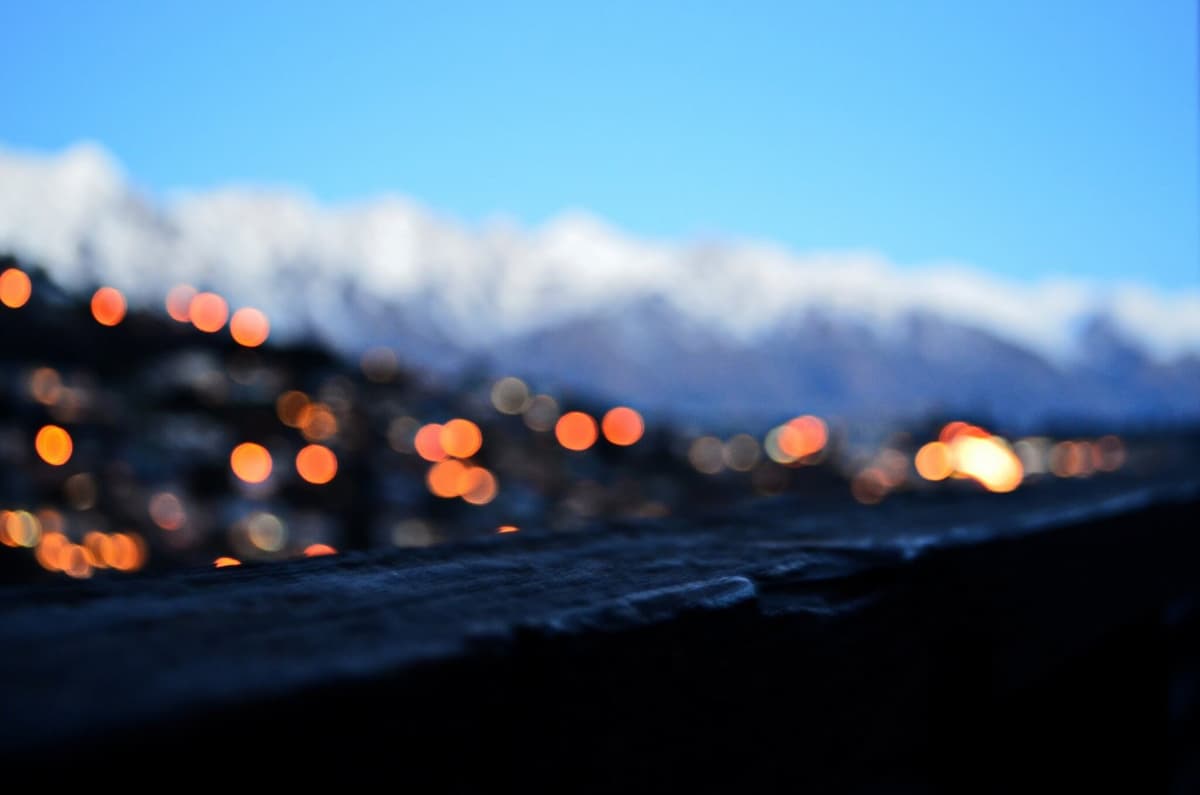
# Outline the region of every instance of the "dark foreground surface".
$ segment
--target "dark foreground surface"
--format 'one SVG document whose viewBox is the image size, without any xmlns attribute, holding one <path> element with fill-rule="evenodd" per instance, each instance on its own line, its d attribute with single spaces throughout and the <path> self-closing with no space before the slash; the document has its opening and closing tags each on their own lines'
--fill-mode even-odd
<svg viewBox="0 0 1200 795">
<path fill-rule="evenodd" d="M 1200 538 L 1197 482 L 1098 480 L 1006 495 L 909 496 L 877 507 L 809 513 L 800 502 L 777 501 L 699 523 L 648 522 L 572 534 L 521 533 L 425 550 L 0 590 L 0 754 L 7 763 L 60 770 L 177 762 L 179 774 L 235 763 L 296 773 L 329 760 L 349 761 L 365 773 L 471 791 L 528 783 L 571 789 L 684 786 L 833 791 L 1018 791 L 1055 784 L 1073 789 L 1096 784 L 1137 792 L 1200 792 Z"/>
</svg>

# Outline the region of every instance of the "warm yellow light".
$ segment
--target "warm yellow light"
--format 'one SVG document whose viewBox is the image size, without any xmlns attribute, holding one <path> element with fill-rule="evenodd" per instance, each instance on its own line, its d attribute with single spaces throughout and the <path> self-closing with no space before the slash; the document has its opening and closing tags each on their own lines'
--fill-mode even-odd
<svg viewBox="0 0 1200 795">
<path fill-rule="evenodd" d="M 331 481 L 337 473 L 338 465 L 337 458 L 333 451 L 326 447 L 318 444 L 310 444 L 300 450 L 296 456 L 295 463 L 297 471 L 301 478 L 310 483 L 322 485 Z"/>
<path fill-rule="evenodd" d="M 476 505 L 483 505 L 493 501 L 498 491 L 498 486 L 495 477 L 488 469 L 481 467 L 471 467 L 464 473 L 464 481 L 461 495 L 464 501 Z"/>
<path fill-rule="evenodd" d="M 502 525 L 497 528 L 497 533 L 501 534 L 514 533 L 519 531 L 519 527 L 512 525 Z"/>
<path fill-rule="evenodd" d="M 269 335 L 269 322 L 265 314 L 260 310 L 249 307 L 243 307 L 235 312 L 230 321 L 230 332 L 235 342 L 245 347 L 258 347 L 266 341 Z"/>
<path fill-rule="evenodd" d="M 597 440 L 598 432 L 595 420 L 588 414 L 578 411 L 572 411 L 561 416 L 555 426 L 555 434 L 558 441 L 564 448 L 574 451 L 583 451 L 591 447 Z"/>
<path fill-rule="evenodd" d="M 73 441 L 69 433 L 64 429 L 55 425 L 47 425 L 40 429 L 35 438 L 35 449 L 37 453 L 45 462 L 54 466 L 61 466 L 69 460 L 73 451 Z"/>
<path fill-rule="evenodd" d="M 914 465 L 919 475 L 923 478 L 930 481 L 940 481 L 949 477 L 955 471 L 950 446 L 937 440 L 923 445 L 918 451 L 914 459 Z"/>
<path fill-rule="evenodd" d="M 16 309 L 25 305 L 31 296 L 31 280 L 25 272 L 17 268 L 7 268 L 0 276 L 0 303 L 9 308 Z"/>
<path fill-rule="evenodd" d="M 223 328 L 228 318 L 228 304 L 220 295 L 210 292 L 196 294 L 189 305 L 188 315 L 194 327 L 205 333 L 214 333 Z"/>
<path fill-rule="evenodd" d="M 271 473 L 273 464 L 269 451 L 261 445 L 255 443 L 247 442 L 235 447 L 230 456 L 230 465 L 233 472 L 238 478 L 248 483 L 255 484 L 265 481 Z"/>
<path fill-rule="evenodd" d="M 217 568 L 232 567 L 241 565 L 241 561 L 235 558 L 227 556 L 222 556 L 214 559 L 214 566 Z"/>
<path fill-rule="evenodd" d="M 186 323 L 190 321 L 190 304 L 198 292 L 189 284 L 180 284 L 170 289 L 165 300 L 165 307 L 168 314 L 175 322 Z"/>
<path fill-rule="evenodd" d="M 431 493 L 442 498 L 452 498 L 461 496 L 467 484 L 466 473 L 468 468 L 462 462 L 455 459 L 447 459 L 433 464 L 429 470 L 426 477 L 427 485 Z"/>
<path fill-rule="evenodd" d="M 430 423 L 420 428 L 416 433 L 413 440 L 413 446 L 420 457 L 431 462 L 438 462 L 447 458 L 447 454 L 442 447 L 440 439 L 442 425 L 437 423 Z"/>
<path fill-rule="evenodd" d="M 125 299 L 121 292 L 111 287 L 102 287 L 94 293 L 91 302 L 91 311 L 96 321 L 102 325 L 110 327 L 118 325 L 124 318 L 127 308 Z"/>
<path fill-rule="evenodd" d="M 951 451 L 957 470 L 974 479 L 990 491 L 1001 493 L 1013 491 L 1021 484 L 1024 472 L 1020 460 L 1004 440 L 997 437 L 981 437 L 969 432 L 959 432 L 951 444 Z"/>
<path fill-rule="evenodd" d="M 632 408 L 621 406 L 609 410 L 603 418 L 601 426 L 605 438 L 612 444 L 620 446 L 631 446 L 640 440 L 644 432 L 644 422 L 642 416 Z"/>
<path fill-rule="evenodd" d="M 480 429 L 475 423 L 465 419 L 457 418 L 450 421 L 443 425 L 439 433 L 439 441 L 442 449 L 447 455 L 458 458 L 467 458 L 478 452 L 482 445 L 482 435 Z"/>
</svg>

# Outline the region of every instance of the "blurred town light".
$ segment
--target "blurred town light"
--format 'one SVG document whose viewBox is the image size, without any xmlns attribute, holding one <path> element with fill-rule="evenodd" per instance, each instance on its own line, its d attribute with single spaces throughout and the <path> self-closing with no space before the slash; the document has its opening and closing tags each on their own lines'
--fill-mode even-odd
<svg viewBox="0 0 1200 795">
<path fill-rule="evenodd" d="M 439 433 L 439 440 L 441 448 L 447 455 L 458 458 L 468 458 L 476 454 L 482 446 L 482 435 L 478 426 L 469 420 L 457 418 L 449 421 L 442 427 Z"/>
<path fill-rule="evenodd" d="M 240 345 L 251 348 L 260 346 L 267 340 L 269 333 L 269 322 L 265 314 L 259 310 L 248 306 L 235 311 L 230 321 L 230 330 L 232 338 Z"/>
<path fill-rule="evenodd" d="M 321 485 L 328 483 L 335 477 L 338 467 L 337 457 L 330 448 L 317 444 L 310 444 L 301 449 L 297 454 L 295 461 L 296 470 L 302 479 L 312 484 Z"/>
<path fill-rule="evenodd" d="M 429 462 L 440 462 L 448 457 L 440 442 L 442 425 L 437 423 L 430 423 L 420 428 L 415 434 L 413 442 L 415 450 L 420 457 Z"/>
<path fill-rule="evenodd" d="M 214 292 L 202 292 L 194 296 L 189 305 L 188 314 L 190 320 L 195 328 L 206 333 L 216 333 L 223 328 L 228 318 L 228 305 L 224 298 Z"/>
<path fill-rule="evenodd" d="M 532 400 L 528 386 L 521 379 L 511 376 L 500 379 L 493 385 L 490 395 L 491 402 L 494 408 L 501 413 L 511 415 L 520 415 L 528 409 Z"/>
<path fill-rule="evenodd" d="M 609 443 L 619 446 L 631 446 L 640 440 L 644 432 L 644 422 L 642 416 L 632 408 L 621 406 L 609 410 L 603 417 L 601 426 L 604 437 Z"/>
<path fill-rule="evenodd" d="M 935 441 L 923 445 L 918 451 L 914 459 L 914 465 L 919 475 L 927 481 L 940 481 L 950 477 L 954 470 L 953 460 L 950 448 L 946 443 Z"/>
<path fill-rule="evenodd" d="M 574 451 L 585 451 L 594 445 L 598 436 L 598 430 L 595 420 L 588 414 L 578 411 L 572 411 L 561 416 L 555 426 L 555 434 L 558 441 L 564 448 Z"/>
<path fill-rule="evenodd" d="M 165 308 L 169 317 L 179 323 L 188 323 L 190 319 L 190 305 L 197 293 L 195 288 L 187 284 L 179 284 L 169 290 L 165 300 Z"/>
<path fill-rule="evenodd" d="M 111 287 L 101 287 L 94 294 L 91 301 L 91 311 L 96 321 L 102 325 L 110 327 L 118 325 L 124 318 L 127 308 L 125 299 L 121 292 Z"/>
<path fill-rule="evenodd" d="M 72 456 L 74 445 L 70 434 L 60 426 L 52 425 L 46 425 L 39 430 L 35 438 L 35 449 L 40 458 L 47 463 L 54 466 L 60 466 L 66 463 Z"/>
<path fill-rule="evenodd" d="M 19 309 L 27 303 L 31 295 L 32 289 L 31 280 L 25 272 L 15 267 L 9 267 L 0 274 L 0 303 L 11 309 Z"/>
<path fill-rule="evenodd" d="M 246 442 L 236 446 L 230 454 L 230 465 L 233 472 L 240 480 L 252 484 L 262 483 L 270 476 L 273 464 L 271 455 L 265 447 L 256 443 Z"/>
</svg>

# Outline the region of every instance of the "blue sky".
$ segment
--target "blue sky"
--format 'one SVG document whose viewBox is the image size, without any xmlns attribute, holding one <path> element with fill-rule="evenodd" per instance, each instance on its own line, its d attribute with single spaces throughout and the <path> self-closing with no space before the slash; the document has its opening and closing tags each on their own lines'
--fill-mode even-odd
<svg viewBox="0 0 1200 795">
<path fill-rule="evenodd" d="M 3 70 L 0 82 L 0 143 L 51 150 L 85 138 L 109 147 L 137 182 L 155 191 L 246 182 L 295 185 L 326 201 L 343 201 L 395 190 L 469 222 L 502 213 L 535 224 L 567 208 L 585 208 L 636 234 L 668 238 L 759 237 L 807 249 L 874 248 L 902 264 L 959 259 L 1020 280 L 1054 274 L 1192 288 L 1200 283 L 1200 165 L 1197 158 L 1197 19 L 1192 1 L 1090 2 L 561 3 L 189 3 L 22 3 L 0 0 Z"/>
</svg>

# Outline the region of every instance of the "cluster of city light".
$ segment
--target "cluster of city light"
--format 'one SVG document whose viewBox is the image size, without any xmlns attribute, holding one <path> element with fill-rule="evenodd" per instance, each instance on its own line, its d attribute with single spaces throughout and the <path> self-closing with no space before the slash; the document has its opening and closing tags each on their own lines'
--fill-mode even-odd
<svg viewBox="0 0 1200 795">
<path fill-rule="evenodd" d="M 1072 479 L 1122 467 L 1126 449 L 1117 436 L 1059 441 L 1032 436 L 1013 443 L 971 423 L 955 421 L 913 452 L 907 440 L 866 454 L 851 449 L 840 431 L 831 445 L 829 426 L 818 416 L 802 414 L 756 435 L 740 432 L 692 437 L 686 448 L 686 462 L 703 476 L 745 472 L 754 491 L 762 496 L 786 492 L 799 469 L 820 464 L 842 471 L 848 477 L 851 496 L 862 504 L 877 504 L 892 492 L 921 482 L 970 481 L 995 494 L 1016 490 L 1027 478 L 1047 474 Z M 332 378 L 312 394 L 276 386 L 274 408 L 280 424 L 299 433 L 300 444 L 265 439 L 238 443 L 227 454 L 241 497 L 260 503 L 228 527 L 235 557 L 218 557 L 215 567 L 240 565 L 240 560 L 337 554 L 333 546 L 311 540 L 324 533 L 291 529 L 283 517 L 264 508 L 278 481 L 292 471 L 301 481 L 316 486 L 328 484 L 338 476 L 338 455 L 333 449 L 355 449 L 361 436 L 361 415 L 353 411 L 351 388 L 331 389 Z M 404 454 L 416 454 L 427 466 L 423 477 L 429 495 L 482 507 L 496 500 L 500 490 L 494 465 L 507 479 L 512 472 L 538 472 L 489 447 L 485 455 L 483 429 L 468 417 L 426 423 L 399 410 L 386 409 L 386 437 L 389 448 Z M 516 419 L 535 434 L 545 434 L 535 446 L 538 451 L 567 451 L 565 456 L 587 462 L 586 454 L 603 441 L 617 448 L 635 446 L 647 431 L 639 411 L 627 406 L 614 407 L 601 414 L 561 406 L 551 394 L 535 393 L 523 379 L 509 375 L 492 383 L 486 396 L 497 413 Z M 0 511 L 0 540 L 6 546 L 32 549 L 43 568 L 82 578 L 99 569 L 134 571 L 146 564 L 147 544 L 136 532 L 106 533 L 90 528 L 77 544 L 64 531 L 61 515 L 52 509 Z M 86 374 L 70 373 L 66 377 L 50 366 L 34 368 L 28 375 L 28 392 L 54 422 L 38 428 L 32 445 L 38 459 L 48 467 L 74 469 L 75 442 L 71 429 L 94 395 L 99 406 L 104 395 L 90 387 Z M 207 335 L 225 330 L 240 347 L 255 348 L 267 343 L 271 324 L 263 311 L 253 307 L 234 308 L 219 294 L 177 284 L 165 297 L 166 315 Z M 195 512 L 189 525 L 189 509 L 174 491 L 160 489 L 149 496 L 146 516 L 180 546 L 183 538 L 203 527 L 206 509 L 193 505 Z M 595 517 L 618 491 L 595 479 L 583 478 L 555 497 L 578 516 Z M 392 384 L 402 373 L 396 350 L 382 345 L 365 350 L 358 362 L 365 379 L 372 384 Z M 101 286 L 91 296 L 89 310 L 98 325 L 115 328 L 126 320 L 127 298 L 115 287 Z M 96 505 L 100 472 L 73 472 L 62 479 L 63 494 L 71 508 L 84 513 Z M 0 304 L 14 310 L 26 306 L 35 290 L 29 275 L 15 267 L 0 272 Z M 396 546 L 426 546 L 441 539 L 439 528 L 424 519 L 402 518 L 391 532 Z M 639 513 L 630 515 L 660 516 L 669 511 L 669 500 L 636 497 Z M 498 535 L 518 532 L 516 525 L 501 523 Z M 543 471 L 559 458 L 559 452 L 541 459 Z M 736 483 L 739 475 L 722 477 L 722 482 Z M 244 360 L 258 361 L 252 353 L 238 355 Z M 81 437 L 91 451 L 92 437 Z M 292 457 L 291 471 L 281 464 Z"/>
<path fill-rule="evenodd" d="M 89 578 L 96 569 L 111 569 L 124 572 L 136 571 L 144 566 L 147 556 L 146 544 L 139 534 L 131 532 L 106 533 L 93 529 L 85 533 L 81 543 L 72 542 L 65 532 L 62 515 L 54 509 L 46 508 L 35 513 L 27 510 L 0 510 L 0 545 L 32 549 L 36 560 L 46 571 L 59 572 L 78 579 Z"/>
</svg>

